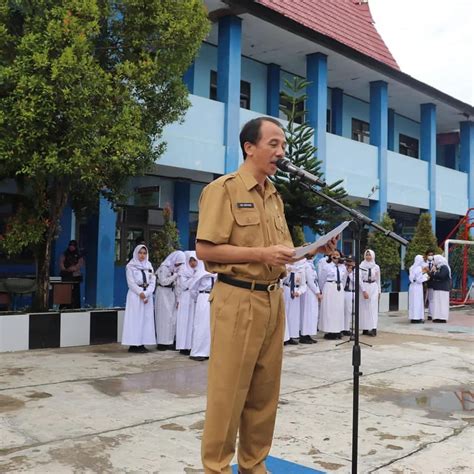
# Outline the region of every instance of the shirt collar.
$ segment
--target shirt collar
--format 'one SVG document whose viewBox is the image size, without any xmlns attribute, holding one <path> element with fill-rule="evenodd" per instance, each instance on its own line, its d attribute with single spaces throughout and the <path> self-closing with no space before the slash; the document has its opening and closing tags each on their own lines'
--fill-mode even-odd
<svg viewBox="0 0 474 474">
<path fill-rule="evenodd" d="M 254 188 L 258 185 L 258 183 L 253 175 L 245 171 L 241 168 L 239 168 L 238 173 L 245 185 L 247 190 L 249 191 Z M 275 193 L 276 193 L 276 189 L 273 183 L 267 177 L 265 187 L 265 195 L 269 195 Z"/>
</svg>

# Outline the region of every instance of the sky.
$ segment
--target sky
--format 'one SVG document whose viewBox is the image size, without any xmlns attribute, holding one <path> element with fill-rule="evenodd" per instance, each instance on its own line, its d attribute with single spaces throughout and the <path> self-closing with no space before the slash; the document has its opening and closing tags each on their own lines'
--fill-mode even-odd
<svg viewBox="0 0 474 474">
<path fill-rule="evenodd" d="M 474 0 L 369 0 L 369 5 L 377 29 L 403 72 L 448 94 L 474 106 Z"/>
</svg>

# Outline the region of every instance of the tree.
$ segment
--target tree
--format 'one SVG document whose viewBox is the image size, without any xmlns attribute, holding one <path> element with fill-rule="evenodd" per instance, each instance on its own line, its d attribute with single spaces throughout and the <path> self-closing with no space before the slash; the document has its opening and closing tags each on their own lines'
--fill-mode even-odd
<svg viewBox="0 0 474 474">
<path fill-rule="evenodd" d="M 52 241 L 57 237 L 59 221 L 66 203 L 70 201 L 75 211 L 95 208 L 100 193 L 113 204 L 117 203 L 123 185 L 130 176 L 142 174 L 163 154 L 166 145 L 160 141 L 164 126 L 181 118 L 189 105 L 186 89 L 181 78 L 191 63 L 209 29 L 206 10 L 201 0 L 124 0 L 113 2 L 106 0 L 56 0 L 18 1 L 0 0 L 0 179 L 13 178 L 24 188 L 26 205 L 9 219 L 1 243 L 6 254 L 17 254 L 27 247 L 33 247 L 37 264 L 37 309 L 47 309 L 48 283 Z"/>
<path fill-rule="evenodd" d="M 320 235 L 341 219 L 339 210 L 319 196 L 304 188 L 298 178 L 278 171 L 273 179 L 276 187 L 284 200 L 286 219 L 295 244 L 301 246 L 302 227 L 307 226 Z M 295 76 L 292 81 L 285 80 L 285 85 L 288 92 L 282 92 L 283 102 L 281 109 L 288 121 L 285 131 L 287 143 L 287 158 L 297 166 L 305 169 L 318 177 L 323 178 L 323 174 L 321 170 L 321 161 L 316 158 L 315 154 L 317 150 L 312 141 L 314 130 L 305 122 L 306 112 L 304 105 L 307 96 L 304 91 L 310 82 Z M 339 180 L 323 189 L 324 193 L 338 200 L 343 200 L 345 205 L 352 206 L 343 198 L 347 197 L 347 193 L 340 185 L 343 180 Z"/>
<path fill-rule="evenodd" d="M 400 272 L 400 265 L 401 261 L 400 256 L 400 244 L 392 239 L 379 232 L 370 232 L 368 238 L 368 247 L 374 251 L 376 256 L 376 263 L 380 266 L 382 287 L 386 287 L 389 281 L 397 277 Z M 385 229 L 393 231 L 395 222 L 387 213 L 384 213 L 380 225 Z"/>
<path fill-rule="evenodd" d="M 430 249 L 437 253 L 441 253 L 441 250 L 439 249 L 436 237 L 433 232 L 431 224 L 431 215 L 428 213 L 421 213 L 415 231 L 415 233 L 412 239 L 408 244 L 404 260 L 405 268 L 408 270 L 413 263 L 416 255 L 423 255 Z"/>
<path fill-rule="evenodd" d="M 181 249 L 179 238 L 179 231 L 177 228 L 176 224 L 171 218 L 172 212 L 171 208 L 168 204 L 163 210 L 164 225 L 160 230 L 153 235 L 151 242 L 151 248 L 150 252 L 151 256 L 151 260 L 156 269 L 158 268 L 167 256 L 174 251 Z"/>
</svg>

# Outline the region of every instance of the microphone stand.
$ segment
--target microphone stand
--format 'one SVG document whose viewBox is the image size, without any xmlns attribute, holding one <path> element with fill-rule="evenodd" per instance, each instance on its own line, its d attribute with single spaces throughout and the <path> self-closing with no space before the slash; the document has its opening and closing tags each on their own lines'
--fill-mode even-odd
<svg viewBox="0 0 474 474">
<path fill-rule="evenodd" d="M 359 410 L 359 377 L 364 374 L 360 371 L 361 361 L 361 351 L 359 339 L 359 298 L 360 294 L 359 268 L 359 264 L 361 256 L 361 239 L 362 231 L 365 225 L 371 227 L 379 232 L 403 245 L 407 245 L 408 241 L 395 233 L 384 228 L 375 222 L 367 216 L 356 210 L 348 207 L 314 187 L 317 183 L 313 176 L 308 173 L 305 175 L 298 174 L 302 184 L 305 188 L 314 193 L 335 206 L 340 208 L 352 217 L 349 227 L 352 231 L 352 235 L 355 245 L 355 281 L 354 342 L 352 353 L 353 379 L 352 445 L 352 474 L 357 474 L 358 450 L 358 432 Z"/>
</svg>

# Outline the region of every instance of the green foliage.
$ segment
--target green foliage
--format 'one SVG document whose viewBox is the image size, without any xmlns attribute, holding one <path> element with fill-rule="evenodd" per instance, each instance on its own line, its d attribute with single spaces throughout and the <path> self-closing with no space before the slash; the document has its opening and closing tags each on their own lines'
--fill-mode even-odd
<svg viewBox="0 0 474 474">
<path fill-rule="evenodd" d="M 151 261 L 155 269 L 158 268 L 169 254 L 176 250 L 180 250 L 179 232 L 175 223 L 171 218 L 172 212 L 170 207 L 166 206 L 163 210 L 164 225 L 159 231 L 154 234 L 152 238 L 150 251 Z"/>
<path fill-rule="evenodd" d="M 438 246 L 438 243 L 436 237 L 433 232 L 431 222 L 431 215 L 428 213 L 421 213 L 416 227 L 414 236 L 408 245 L 404 260 L 405 269 L 408 269 L 413 263 L 416 255 L 424 255 L 427 250 L 431 249 L 436 253 L 442 253 Z"/>
<path fill-rule="evenodd" d="M 295 246 L 301 246 L 305 244 L 305 240 L 304 231 L 302 227 L 298 225 L 296 225 L 291 228 L 291 233 L 293 242 Z"/>
<path fill-rule="evenodd" d="M 285 206 L 286 219 L 291 233 L 294 238 L 298 236 L 298 231 L 294 228 L 307 226 L 317 233 L 322 234 L 341 220 L 341 214 L 338 209 L 322 198 L 303 187 L 300 180 L 293 176 L 278 171 L 273 179 L 277 189 L 282 196 Z M 313 145 L 313 130 L 305 121 L 306 112 L 304 108 L 304 103 L 307 97 L 304 91 L 310 83 L 303 79 L 295 77 L 292 81 L 285 81 L 286 88 L 289 92 L 282 93 L 285 104 L 281 109 L 288 121 L 285 132 L 287 143 L 287 158 L 296 165 L 319 177 L 324 178 L 321 169 L 321 162 L 315 157 L 316 149 Z M 343 201 L 347 206 L 352 207 L 350 203 L 344 199 L 347 195 L 346 191 L 340 186 L 342 179 L 324 188 L 324 193 L 337 200 Z"/>
<path fill-rule="evenodd" d="M 382 286 L 386 286 L 389 281 L 397 277 L 400 272 L 400 266 L 401 262 L 400 255 L 400 244 L 392 239 L 379 232 L 370 232 L 368 238 L 368 247 L 374 251 L 376 256 L 376 263 L 380 266 Z M 386 213 L 385 212 L 379 225 L 388 230 L 393 230 L 395 221 Z"/>
<path fill-rule="evenodd" d="M 43 235 L 37 254 L 38 259 L 49 258 L 51 242 L 56 236 L 59 220 L 68 199 L 77 211 L 96 206 L 99 192 L 115 204 L 127 177 L 144 173 L 165 150 L 165 144 L 160 141 L 164 126 L 180 119 L 189 105 L 186 88 L 181 79 L 198 50 L 209 29 L 206 10 L 201 0 L 121 0 L 113 2 L 109 0 L 0 0 L 0 179 L 12 178 L 26 182 L 25 189 L 31 203 L 27 217 L 35 228 L 24 234 L 22 239 L 14 239 L 25 226 L 21 219 L 12 219 L 9 229 L 13 237 L 3 236 L 8 253 L 17 253 L 31 244 L 38 245 L 38 233 Z M 46 273 L 49 262 L 42 262 Z"/>
</svg>

